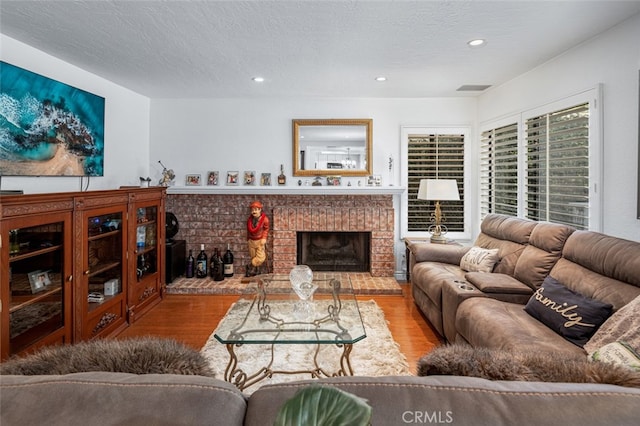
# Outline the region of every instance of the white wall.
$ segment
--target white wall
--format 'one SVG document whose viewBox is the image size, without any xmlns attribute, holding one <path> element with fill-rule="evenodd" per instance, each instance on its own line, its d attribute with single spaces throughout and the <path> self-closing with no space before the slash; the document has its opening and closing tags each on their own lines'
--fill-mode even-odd
<svg viewBox="0 0 640 426">
<path fill-rule="evenodd" d="M 272 181 L 279 174 L 280 164 L 283 164 L 289 187 L 296 185 L 299 178 L 292 176 L 292 118 L 373 118 L 373 173 L 381 175 L 385 186 L 389 184 L 388 158 L 391 154 L 395 161 L 393 185 L 399 185 L 403 165 L 400 165 L 400 133 L 402 125 L 438 126 L 473 125 L 476 112 L 476 98 L 418 99 L 287 99 L 154 99 L 151 103 L 151 163 L 156 169 L 151 178 L 158 179 L 162 170 L 158 160 L 176 173 L 175 185 L 184 185 L 186 174 L 197 173 L 204 179 L 208 171 L 219 170 L 223 185 L 227 171 L 251 171 L 272 173 Z M 403 279 L 404 244 L 400 240 L 400 196 L 396 194 L 394 202 L 396 213 L 395 233 L 397 240 L 395 246 L 397 277 Z M 358 178 L 343 178 L 343 185 Z"/>
<path fill-rule="evenodd" d="M 89 184 L 89 190 L 117 188 L 124 185 L 140 185 L 139 177 L 149 176 L 149 99 L 97 76 L 6 36 L 0 34 L 0 59 L 6 62 L 89 92 L 105 98 L 105 144 L 104 177 L 91 177 Z M 44 193 L 80 190 L 80 177 L 10 177 L 2 176 L 1 189 L 6 190 L 20 189 L 27 193 Z"/>
<path fill-rule="evenodd" d="M 158 160 L 176 172 L 176 185 L 184 185 L 185 174 L 196 173 L 205 176 L 207 171 L 218 170 L 223 178 L 227 171 L 242 171 L 271 172 L 273 177 L 279 174 L 280 164 L 284 165 L 288 185 L 297 185 L 298 178 L 292 176 L 292 118 L 373 118 L 373 128 L 374 174 L 381 174 L 385 185 L 389 184 L 388 157 L 393 154 L 395 163 L 393 184 L 398 185 L 400 181 L 400 126 L 407 124 L 438 125 L 471 125 L 475 121 L 476 100 L 472 98 L 420 99 L 256 99 L 152 99 L 151 104 L 151 163 L 155 163 L 156 171 L 152 177 L 159 177 L 162 170 Z M 358 180 L 343 178 L 343 185 L 350 180 Z"/>
<path fill-rule="evenodd" d="M 603 140 L 604 146 L 603 169 L 603 233 L 640 241 L 640 221 L 636 219 L 636 202 L 637 198 L 639 102 L 638 74 L 640 69 L 640 15 L 636 15 L 618 26 L 519 77 L 480 96 L 478 104 L 478 122 L 488 121 L 502 116 L 548 103 L 595 86 L 602 82 L 603 92 Z"/>
</svg>

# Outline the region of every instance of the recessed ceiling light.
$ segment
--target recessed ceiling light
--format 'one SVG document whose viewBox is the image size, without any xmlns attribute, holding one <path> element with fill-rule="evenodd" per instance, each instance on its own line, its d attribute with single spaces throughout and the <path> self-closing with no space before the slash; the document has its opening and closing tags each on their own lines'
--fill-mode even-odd
<svg viewBox="0 0 640 426">
<path fill-rule="evenodd" d="M 474 39 L 467 42 L 467 44 L 471 47 L 478 47 L 482 46 L 486 44 L 486 40 L 482 39 Z"/>
<path fill-rule="evenodd" d="M 383 76 L 378 76 L 380 77 L 376 77 L 375 80 L 379 82 L 383 82 L 387 80 L 387 78 Z"/>
<path fill-rule="evenodd" d="M 262 77 L 254 77 L 251 79 L 255 82 L 264 82 L 264 78 Z"/>
</svg>

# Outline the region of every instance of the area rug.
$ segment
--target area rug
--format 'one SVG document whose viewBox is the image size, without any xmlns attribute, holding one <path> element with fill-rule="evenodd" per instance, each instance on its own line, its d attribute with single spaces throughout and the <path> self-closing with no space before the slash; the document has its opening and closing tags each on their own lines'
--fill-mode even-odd
<svg viewBox="0 0 640 426">
<path fill-rule="evenodd" d="M 221 281 L 215 281 L 210 278 L 204 278 L 202 279 L 181 277 L 166 285 L 166 294 L 210 294 L 229 295 L 242 294 L 248 284 L 242 282 L 243 276 L 235 276 Z M 349 277 L 351 281 L 355 294 L 362 295 L 402 295 L 402 287 L 394 277 L 372 277 L 370 273 L 337 273 Z"/>
<path fill-rule="evenodd" d="M 354 344 L 350 357 L 354 375 L 366 376 L 411 375 L 406 358 L 400 351 L 399 346 L 393 339 L 383 312 L 374 300 L 358 302 L 367 337 Z M 294 370 L 307 368 L 315 350 L 316 345 L 277 345 L 272 370 Z M 270 345 L 247 345 L 236 349 L 239 366 L 249 374 L 268 364 L 270 357 Z M 225 345 L 218 342 L 213 332 L 200 352 L 208 359 L 217 378 L 223 379 L 229 356 Z M 318 364 L 327 371 L 338 371 L 340 355 L 343 350 L 333 345 L 322 345 L 318 357 Z M 242 390 L 246 394 L 250 394 L 263 385 L 290 381 L 310 379 L 310 374 L 277 374 Z"/>
</svg>

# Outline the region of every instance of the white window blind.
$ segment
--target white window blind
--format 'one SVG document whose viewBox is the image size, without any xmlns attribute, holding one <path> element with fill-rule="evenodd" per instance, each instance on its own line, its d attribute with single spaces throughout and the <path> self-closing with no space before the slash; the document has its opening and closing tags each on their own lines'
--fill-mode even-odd
<svg viewBox="0 0 640 426">
<path fill-rule="evenodd" d="M 496 213 L 517 216 L 518 212 L 518 126 L 516 122 L 501 127 L 484 131 L 481 135 L 480 158 L 480 209 L 482 218 L 491 213 Z"/>
<path fill-rule="evenodd" d="M 584 103 L 579 105 L 554 112 L 528 118 L 525 122 L 525 139 L 527 151 L 525 193 L 526 206 L 525 213 L 527 218 L 571 225 L 579 229 L 589 229 L 589 155 L 589 120 L 590 116 L 589 103 Z"/>
<path fill-rule="evenodd" d="M 407 231 L 426 231 L 431 223 L 431 214 L 434 210 L 434 202 L 416 199 L 421 179 L 456 179 L 460 194 L 460 201 L 450 201 L 442 202 L 441 206 L 445 219 L 444 224 L 449 232 L 464 232 L 464 154 L 465 134 L 437 134 L 432 134 L 409 135 L 407 145 Z"/>
</svg>

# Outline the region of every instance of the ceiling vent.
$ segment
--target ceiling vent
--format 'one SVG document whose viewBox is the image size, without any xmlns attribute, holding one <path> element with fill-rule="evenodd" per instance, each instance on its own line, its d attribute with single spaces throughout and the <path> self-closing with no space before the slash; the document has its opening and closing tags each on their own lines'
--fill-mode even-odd
<svg viewBox="0 0 640 426">
<path fill-rule="evenodd" d="M 492 86 L 490 85 L 462 85 L 456 90 L 459 91 L 483 91 Z"/>
</svg>

